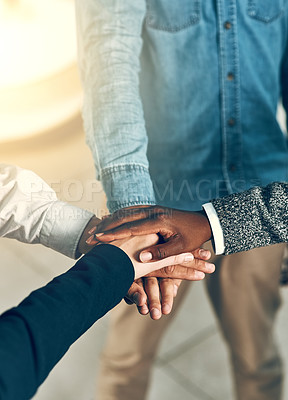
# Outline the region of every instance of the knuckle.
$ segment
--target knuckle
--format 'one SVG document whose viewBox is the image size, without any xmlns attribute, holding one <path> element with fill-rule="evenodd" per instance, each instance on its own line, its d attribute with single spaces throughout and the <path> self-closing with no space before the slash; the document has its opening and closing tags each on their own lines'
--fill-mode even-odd
<svg viewBox="0 0 288 400">
<path fill-rule="evenodd" d="M 191 278 L 193 278 L 195 275 L 195 269 L 193 268 L 187 268 L 186 272 L 185 270 L 185 275 L 186 275 Z"/>
<path fill-rule="evenodd" d="M 166 253 L 165 248 L 159 247 L 157 247 L 157 251 L 158 259 L 162 259 L 166 257 Z"/>
<path fill-rule="evenodd" d="M 182 257 L 180 256 L 176 256 L 178 255 L 174 256 L 172 262 L 174 263 L 172 264 L 176 264 L 180 261 L 178 260 L 182 261 Z M 172 266 L 170 266 L 174 268 L 175 266 L 176 265 Z"/>
<path fill-rule="evenodd" d="M 185 243 L 184 239 L 180 233 L 175 233 L 173 236 L 173 240 L 176 241 L 177 241 L 177 246 L 180 251 L 184 250 L 184 248 L 188 248 L 187 244 Z"/>
<path fill-rule="evenodd" d="M 117 216 L 117 221 L 119 222 L 123 222 L 124 220 L 124 214 L 122 213 Z"/>
<path fill-rule="evenodd" d="M 167 266 L 165 270 L 165 272 L 168 276 L 168 274 L 173 274 L 175 270 L 175 265 L 170 265 L 172 266 Z"/>
<path fill-rule="evenodd" d="M 135 289 L 129 289 L 126 295 L 126 296 L 130 298 L 131 297 L 132 297 L 135 292 Z"/>
<path fill-rule="evenodd" d="M 166 287 L 172 284 L 172 280 L 168 277 L 166 278 L 162 278 L 161 281 L 161 286 L 164 286 L 165 284 Z"/>
<path fill-rule="evenodd" d="M 167 267 L 162 267 L 164 268 L 159 269 L 159 271 L 158 271 L 162 279 L 165 278 L 166 275 L 168 278 L 169 274 L 169 270 L 168 272 Z"/>
<path fill-rule="evenodd" d="M 120 209 L 119 211 L 117 211 L 113 214 L 111 216 L 111 221 L 117 222 L 121 221 L 123 213 Z M 104 222 L 108 222 L 108 218 L 104 220 Z"/>
<path fill-rule="evenodd" d="M 194 267 L 198 267 L 201 266 L 202 262 L 203 263 L 200 259 L 196 258 L 193 260 L 193 265 Z"/>
<path fill-rule="evenodd" d="M 158 282 L 157 278 L 153 277 L 146 277 L 145 280 L 145 286 L 155 286 L 157 285 L 158 287 Z"/>
<path fill-rule="evenodd" d="M 187 273 L 191 279 L 194 279 L 195 277 L 195 271 L 196 273 L 195 269 L 189 269 L 191 270 Z"/>
</svg>

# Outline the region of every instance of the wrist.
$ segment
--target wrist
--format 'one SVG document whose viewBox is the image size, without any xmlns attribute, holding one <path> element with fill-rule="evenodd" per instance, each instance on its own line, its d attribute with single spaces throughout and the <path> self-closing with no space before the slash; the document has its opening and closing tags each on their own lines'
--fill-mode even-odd
<svg viewBox="0 0 288 400">
<path fill-rule="evenodd" d="M 212 239 L 213 237 L 212 231 L 209 219 L 208 218 L 205 211 L 204 210 L 200 210 L 194 213 L 198 214 L 199 219 L 198 223 L 201 227 L 201 235 L 203 242 L 204 243 Z"/>
</svg>

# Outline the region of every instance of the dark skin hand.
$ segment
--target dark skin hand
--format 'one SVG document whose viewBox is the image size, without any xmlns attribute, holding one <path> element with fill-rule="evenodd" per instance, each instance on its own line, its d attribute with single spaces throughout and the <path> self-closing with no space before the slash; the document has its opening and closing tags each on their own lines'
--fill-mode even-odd
<svg viewBox="0 0 288 400">
<path fill-rule="evenodd" d="M 145 249 L 140 255 L 140 260 L 144 262 L 155 260 L 159 260 L 169 256 L 179 254 L 183 252 L 195 250 L 211 239 L 211 227 L 204 211 L 195 212 L 185 211 L 156 206 L 144 208 L 124 209 L 117 212 L 106 218 L 89 233 L 94 234 L 94 238 L 103 242 L 108 242 L 116 239 L 125 238 L 131 236 L 144 235 L 153 233 L 157 233 L 162 239 L 163 243 Z"/>
<path fill-rule="evenodd" d="M 188 280 L 200 280 L 195 278 L 194 273 L 195 262 L 202 266 L 204 264 L 208 267 L 206 273 L 212 273 L 215 269 L 214 265 L 209 263 L 204 263 L 204 260 L 209 260 L 211 254 L 208 250 L 198 249 L 198 250 L 192 252 L 195 258 L 193 262 L 181 266 L 180 265 L 167 267 L 149 274 L 145 277 L 134 281 L 125 298 L 125 301 L 129 304 L 136 303 L 139 313 L 143 315 L 150 313 L 150 317 L 155 320 L 161 319 L 162 314 L 167 315 L 171 312 L 173 305 L 173 301 L 177 294 L 178 289 L 183 279 Z M 183 275 L 181 275 L 180 268 L 183 268 Z"/>
<path fill-rule="evenodd" d="M 97 239 L 93 244 L 93 246 L 87 244 L 87 239 L 91 236 L 89 233 L 92 229 L 96 227 L 101 223 L 101 219 L 100 219 L 95 216 L 93 216 L 88 223 L 85 228 L 80 238 L 77 248 L 77 254 L 79 255 L 88 253 L 93 247 L 99 243 Z"/>
</svg>

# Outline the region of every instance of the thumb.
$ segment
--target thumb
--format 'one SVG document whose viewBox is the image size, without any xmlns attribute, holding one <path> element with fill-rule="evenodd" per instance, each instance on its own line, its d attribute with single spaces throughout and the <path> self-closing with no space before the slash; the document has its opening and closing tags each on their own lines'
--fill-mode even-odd
<svg viewBox="0 0 288 400">
<path fill-rule="evenodd" d="M 166 242 L 165 243 L 149 247 L 144 250 L 140 253 L 139 258 L 141 262 L 149 262 L 159 260 L 161 260 L 167 257 L 175 255 L 182 253 L 185 249 L 183 245 L 183 240 L 179 235 L 172 237 Z"/>
<path fill-rule="evenodd" d="M 126 295 L 125 298 L 124 298 L 127 304 L 131 304 L 135 303 L 138 306 L 142 306 L 146 303 L 147 299 L 147 296 L 143 287 L 143 284 L 139 284 L 143 282 L 139 278 L 137 281 L 133 282 Z"/>
</svg>

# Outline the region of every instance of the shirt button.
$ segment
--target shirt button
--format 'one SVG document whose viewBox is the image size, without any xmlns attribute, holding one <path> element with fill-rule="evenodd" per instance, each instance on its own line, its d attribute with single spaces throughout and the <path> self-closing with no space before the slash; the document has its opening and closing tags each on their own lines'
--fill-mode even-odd
<svg viewBox="0 0 288 400">
<path fill-rule="evenodd" d="M 228 125 L 232 127 L 233 126 L 236 124 L 236 120 L 234 118 L 230 118 L 228 121 Z"/>
<path fill-rule="evenodd" d="M 224 28 L 228 30 L 231 29 L 232 25 L 231 22 L 227 21 L 224 23 Z"/>
<path fill-rule="evenodd" d="M 230 172 L 235 172 L 237 168 L 235 164 L 231 164 L 229 167 Z"/>
<path fill-rule="evenodd" d="M 234 80 L 234 74 L 230 72 L 230 73 L 227 74 L 227 79 L 230 81 Z"/>
</svg>

